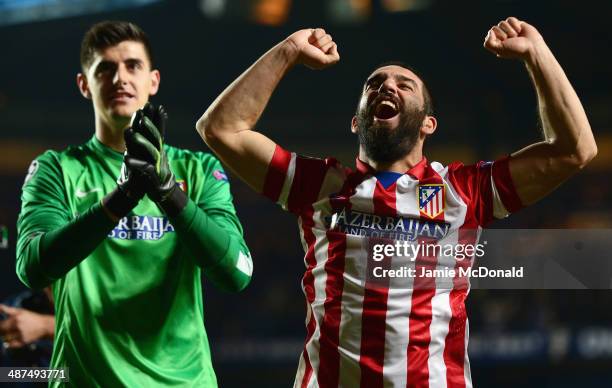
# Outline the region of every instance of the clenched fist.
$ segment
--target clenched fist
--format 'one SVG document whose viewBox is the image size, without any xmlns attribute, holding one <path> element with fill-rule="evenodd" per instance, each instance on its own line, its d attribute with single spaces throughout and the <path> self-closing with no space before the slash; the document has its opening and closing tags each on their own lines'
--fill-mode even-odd
<svg viewBox="0 0 612 388">
<path fill-rule="evenodd" d="M 516 58 L 524 60 L 528 60 L 539 44 L 544 44 L 544 40 L 536 28 L 525 22 L 521 21 L 514 17 L 509 17 L 491 28 L 488 32 L 484 42 L 484 47 L 498 56 L 502 58 Z"/>
<path fill-rule="evenodd" d="M 295 51 L 296 59 L 296 63 L 301 63 L 312 69 L 322 69 L 339 62 L 339 55 L 337 49 L 337 45 L 332 39 L 331 35 L 327 34 L 321 27 L 316 29 L 305 29 L 297 31 L 288 37 L 286 41 Z"/>
</svg>

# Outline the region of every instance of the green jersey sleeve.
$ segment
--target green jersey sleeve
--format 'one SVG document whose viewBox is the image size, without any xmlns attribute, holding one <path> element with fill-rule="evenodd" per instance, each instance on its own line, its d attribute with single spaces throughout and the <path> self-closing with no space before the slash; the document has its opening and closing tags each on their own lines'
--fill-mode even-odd
<svg viewBox="0 0 612 388">
<path fill-rule="evenodd" d="M 22 205 L 17 225 L 18 233 L 16 271 L 19 279 L 30 288 L 43 288 L 64 275 L 92 252 L 113 228 L 114 222 L 106 215 L 99 202 L 82 214 L 76 216 L 70 215 L 61 166 L 57 154 L 51 150 L 32 161 L 22 191 Z"/>
<path fill-rule="evenodd" d="M 251 256 L 243 236 L 243 230 L 235 211 L 227 177 L 219 161 L 210 154 L 197 154 L 198 162 L 195 169 L 200 170 L 191 174 L 198 176 L 190 182 L 198 185 L 193 188 L 191 198 L 184 209 L 175 217 L 171 219 L 179 238 L 188 248 L 197 263 L 203 270 L 206 277 L 218 288 L 229 291 L 239 291 L 245 288 L 250 282 L 253 267 Z"/>
</svg>

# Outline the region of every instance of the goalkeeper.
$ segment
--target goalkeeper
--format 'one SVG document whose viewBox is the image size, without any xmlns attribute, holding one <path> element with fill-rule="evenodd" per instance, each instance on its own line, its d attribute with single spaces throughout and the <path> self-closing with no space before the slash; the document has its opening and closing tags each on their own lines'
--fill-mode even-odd
<svg viewBox="0 0 612 388">
<path fill-rule="evenodd" d="M 146 101 L 158 91 L 160 75 L 153 67 L 150 47 L 145 33 L 134 24 L 123 22 L 103 22 L 93 26 L 84 37 L 81 50 L 82 73 L 77 76 L 80 92 L 94 104 L 95 134 L 87 143 L 58 152 L 47 151 L 32 162 L 23 187 L 21 212 L 18 221 L 17 274 L 24 284 L 33 288 L 52 287 L 56 311 L 55 343 L 51 363 L 52 368 L 69 368 L 70 385 L 83 386 L 194 386 L 217 387 L 203 320 L 201 272 L 218 288 L 233 291 L 242 290 L 250 282 L 252 263 L 233 205 L 227 178 L 218 160 L 209 154 L 189 152 L 163 144 L 166 115 L 163 107 L 154 107 Z"/>
</svg>

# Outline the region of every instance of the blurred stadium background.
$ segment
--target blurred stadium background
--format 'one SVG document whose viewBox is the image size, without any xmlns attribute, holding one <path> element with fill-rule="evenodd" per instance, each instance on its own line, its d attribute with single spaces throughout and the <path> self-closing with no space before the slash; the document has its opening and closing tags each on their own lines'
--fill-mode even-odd
<svg viewBox="0 0 612 388">
<path fill-rule="evenodd" d="M 504 228 L 611 228 L 612 94 L 610 2 L 593 0 L 530 1 L 526 0 L 451 1 L 431 0 L 122 0 L 0 0 L 0 180 L 0 300 L 24 290 L 14 274 L 16 222 L 20 204 L 20 188 L 30 161 L 44 150 L 85 142 L 93 133 L 92 105 L 80 96 L 74 80 L 79 68 L 80 37 L 92 23 L 109 18 L 134 21 L 150 34 L 157 66 L 162 72 L 161 92 L 153 100 L 167 106 L 170 116 L 168 143 L 196 150 L 207 149 L 193 128 L 196 120 L 218 93 L 263 52 L 298 28 L 324 26 L 339 44 L 341 63 L 320 73 L 297 67 L 280 85 L 258 127 L 287 148 L 312 156 L 333 155 L 352 166 L 358 144 L 348 130 L 363 80 L 375 64 L 389 60 L 404 60 L 423 72 L 435 99 L 440 128 L 427 145 L 429 160 L 473 162 L 511 152 L 539 138 L 535 95 L 523 66 L 515 61 L 498 60 L 481 47 L 489 26 L 512 14 L 533 24 L 541 31 L 582 98 L 598 141 L 599 155 L 588 168 L 545 200 L 494 226 Z M 473 290 L 467 304 L 471 323 L 470 353 L 474 384 L 478 387 L 612 387 L 612 293 L 608 290 Z M 302 252 L 295 220 L 233 179 L 234 200 L 256 263 L 253 282 L 245 292 L 234 296 L 218 292 L 205 283 L 205 315 L 220 387 L 286 387 L 292 384 L 304 335 L 304 299 L 299 285 L 303 271 Z"/>
</svg>

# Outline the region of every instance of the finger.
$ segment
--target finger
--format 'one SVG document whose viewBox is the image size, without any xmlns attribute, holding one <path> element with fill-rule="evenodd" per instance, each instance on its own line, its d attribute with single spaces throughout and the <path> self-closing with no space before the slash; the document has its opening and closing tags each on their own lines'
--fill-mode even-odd
<svg viewBox="0 0 612 388">
<path fill-rule="evenodd" d="M 138 176 L 143 178 L 154 184 L 158 183 L 155 179 L 157 175 L 156 172 L 156 167 L 152 164 L 146 161 L 139 159 L 131 157 L 125 157 L 124 162 L 129 169 L 136 172 Z"/>
<path fill-rule="evenodd" d="M 498 51 L 502 46 L 501 42 L 496 36 L 492 29 L 488 31 L 488 32 L 483 45 L 486 49 L 496 54 L 498 53 Z"/>
<path fill-rule="evenodd" d="M 14 325 L 10 322 L 14 321 L 11 319 L 6 319 L 8 320 L 4 320 L 0 321 L 0 334 L 3 338 L 8 335 L 12 330 Z"/>
<path fill-rule="evenodd" d="M 510 17 L 505 20 L 513 27 L 513 28 L 519 35 L 522 30 L 522 22 L 518 19 L 515 17 Z"/>
<path fill-rule="evenodd" d="M 502 41 L 506 39 L 507 37 L 506 33 L 500 28 L 498 26 L 494 26 L 491 30 L 492 30 L 494 34 L 498 39 Z"/>
<path fill-rule="evenodd" d="M 134 146 L 134 143 L 133 138 L 135 133 L 132 127 L 128 127 L 124 132 L 124 140 L 128 149 L 128 152 L 130 148 Z"/>
<path fill-rule="evenodd" d="M 337 46 L 336 42 L 335 44 L 334 42 L 332 46 L 327 53 L 328 54 L 332 57 L 335 62 L 339 61 L 340 58 Z"/>
<path fill-rule="evenodd" d="M 156 169 L 154 165 L 144 160 L 132 157 L 124 157 L 124 162 L 127 167 L 130 171 L 135 172 L 138 176 L 143 178 L 155 184 L 154 180 L 156 175 Z"/>
<path fill-rule="evenodd" d="M 147 102 L 143 108 L 142 110 L 145 116 L 147 116 L 151 118 L 153 118 L 155 113 L 155 109 L 153 105 L 149 102 Z"/>
<path fill-rule="evenodd" d="M 140 124 L 140 122 L 144 114 L 142 110 L 140 109 L 133 114 L 130 126 L 132 128 L 137 128 Z"/>
<path fill-rule="evenodd" d="M 148 117 L 158 130 L 160 133 L 163 140 L 165 123 L 167 119 L 167 115 L 165 109 L 162 105 L 156 106 L 148 102 L 143 109 L 145 117 Z"/>
<path fill-rule="evenodd" d="M 147 148 L 146 148 L 141 144 L 142 140 L 142 136 L 134 131 L 129 127 L 125 132 L 124 137 L 127 151 L 126 154 L 135 157 L 149 159 L 152 163 L 155 156 L 150 154 Z M 137 141 L 136 135 L 140 136 Z M 150 141 L 144 139 L 148 142 Z"/>
<path fill-rule="evenodd" d="M 329 51 L 331 48 L 335 43 L 332 41 L 329 42 L 323 46 L 320 47 L 321 51 L 322 51 L 327 54 L 329 54 Z"/>
<path fill-rule="evenodd" d="M 498 25 L 498 27 L 504 31 L 509 38 L 515 37 L 518 36 L 518 32 L 514 30 L 514 28 L 506 21 L 501 21 Z"/>
<path fill-rule="evenodd" d="M 149 140 L 139 133 L 134 133 L 133 139 L 134 143 L 136 149 L 144 150 L 146 154 L 148 154 L 154 163 L 158 161 L 160 155 L 159 151 Z"/>
<path fill-rule="evenodd" d="M 331 35 L 327 34 L 325 35 L 316 41 L 314 45 L 322 49 L 322 48 L 330 42 L 332 41 L 332 39 Z"/>
<path fill-rule="evenodd" d="M 165 138 L 166 130 L 166 122 L 168 118 L 168 116 L 164 106 L 163 105 L 159 105 L 156 111 L 157 115 L 156 127 L 157 127 L 161 136 L 162 142 Z"/>
<path fill-rule="evenodd" d="M 5 345 L 4 345 L 6 348 L 13 349 L 24 347 L 26 345 L 23 341 L 16 339 L 9 341 L 5 341 Z"/>
<path fill-rule="evenodd" d="M 320 28 L 316 28 L 313 32 L 313 35 L 317 41 L 318 40 L 322 38 L 322 37 L 326 35 L 326 33 L 324 29 Z"/>
<path fill-rule="evenodd" d="M 124 157 L 124 162 L 128 168 L 132 169 L 133 170 L 145 171 L 147 168 L 147 166 L 151 166 L 151 163 L 148 162 L 134 157 L 128 156 Z"/>
<path fill-rule="evenodd" d="M 14 315 L 19 312 L 20 309 L 12 307 L 2 304 L 0 304 L 0 313 L 3 313 L 9 316 Z"/>
<path fill-rule="evenodd" d="M 143 135 L 149 139 L 160 151 L 163 143 L 162 138 L 158 129 L 148 116 L 144 116 L 142 120 L 143 128 L 148 134 L 143 131 Z"/>
</svg>

